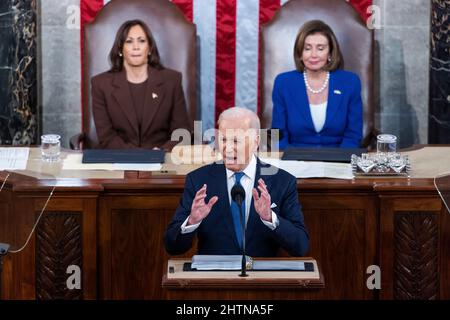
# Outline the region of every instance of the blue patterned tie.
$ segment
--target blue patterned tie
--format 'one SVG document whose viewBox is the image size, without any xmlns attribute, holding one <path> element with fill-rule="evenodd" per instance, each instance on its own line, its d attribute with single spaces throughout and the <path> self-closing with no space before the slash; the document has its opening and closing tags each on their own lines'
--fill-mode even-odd
<svg viewBox="0 0 450 320">
<path fill-rule="evenodd" d="M 242 250 L 243 242 L 240 212 L 238 204 L 234 201 L 232 199 L 231 204 L 231 211 L 233 219 L 235 232 L 240 247 Z M 234 174 L 235 178 L 235 185 L 241 185 L 240 181 L 244 174 L 243 172 L 238 172 Z M 242 206 L 242 211 L 245 218 L 245 199 L 243 199 Z"/>
</svg>

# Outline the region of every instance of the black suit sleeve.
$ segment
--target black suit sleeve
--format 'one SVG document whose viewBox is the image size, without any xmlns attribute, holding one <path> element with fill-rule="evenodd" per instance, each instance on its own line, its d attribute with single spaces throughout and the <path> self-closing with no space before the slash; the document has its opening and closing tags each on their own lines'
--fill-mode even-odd
<svg viewBox="0 0 450 320">
<path fill-rule="evenodd" d="M 166 250 L 169 254 L 174 255 L 182 254 L 188 251 L 192 247 L 192 243 L 198 229 L 194 232 L 183 234 L 181 232 L 181 226 L 190 214 L 193 200 L 197 191 L 194 188 L 191 175 L 187 174 L 183 195 L 177 208 L 174 217 L 167 228 L 165 236 L 165 244 Z"/>
<path fill-rule="evenodd" d="M 279 223 L 278 227 L 273 231 L 273 235 L 283 249 L 285 249 L 291 256 L 303 256 L 307 253 L 309 246 L 309 236 L 306 228 L 304 222 L 303 214 L 299 203 L 295 177 L 292 176 L 292 179 L 289 179 L 286 190 L 280 203 L 280 210 L 278 215 Z"/>
</svg>

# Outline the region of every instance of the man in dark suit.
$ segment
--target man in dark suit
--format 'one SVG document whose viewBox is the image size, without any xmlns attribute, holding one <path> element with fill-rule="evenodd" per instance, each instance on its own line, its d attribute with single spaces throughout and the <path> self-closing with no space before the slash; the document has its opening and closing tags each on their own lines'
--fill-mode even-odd
<svg viewBox="0 0 450 320">
<path fill-rule="evenodd" d="M 198 253 L 213 255 L 233 255 L 242 253 L 242 233 L 237 206 L 231 199 L 231 190 L 235 184 L 240 184 L 245 190 L 246 198 L 243 204 L 246 221 L 246 254 L 255 257 L 267 257 L 276 256 L 280 247 L 293 256 L 304 256 L 308 249 L 309 239 L 298 199 L 296 184 L 296 178 L 285 171 L 262 163 L 254 154 L 258 148 L 260 138 L 259 134 L 260 124 L 257 115 L 248 109 L 235 107 L 224 111 L 218 119 L 219 131 L 218 145 L 223 158 L 223 163 L 214 163 L 195 170 L 187 175 L 183 195 L 174 217 L 167 229 L 165 237 L 165 246 L 169 254 L 182 254 L 191 248 L 194 237 L 198 236 Z"/>
</svg>

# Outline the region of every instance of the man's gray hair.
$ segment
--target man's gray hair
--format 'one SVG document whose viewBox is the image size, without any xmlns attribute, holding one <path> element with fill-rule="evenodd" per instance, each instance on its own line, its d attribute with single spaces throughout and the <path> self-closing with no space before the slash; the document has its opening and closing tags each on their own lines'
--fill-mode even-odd
<svg viewBox="0 0 450 320">
<path fill-rule="evenodd" d="M 258 130 L 260 130 L 260 122 L 259 118 L 256 113 L 249 109 L 241 107 L 232 107 L 222 112 L 219 116 L 218 120 L 218 124 L 220 127 L 220 123 L 222 120 L 229 119 L 235 119 L 241 121 L 244 119 L 242 118 L 248 118 L 250 121 L 250 128 Z"/>
</svg>

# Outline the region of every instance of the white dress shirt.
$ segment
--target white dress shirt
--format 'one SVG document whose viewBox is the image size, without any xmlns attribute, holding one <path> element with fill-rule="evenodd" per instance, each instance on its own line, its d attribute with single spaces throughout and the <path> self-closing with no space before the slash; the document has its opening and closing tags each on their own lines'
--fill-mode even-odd
<svg viewBox="0 0 450 320">
<path fill-rule="evenodd" d="M 325 123 L 326 118 L 327 102 L 326 100 L 324 103 L 320 104 L 310 104 L 310 108 L 312 120 L 315 128 L 315 130 L 318 134 L 323 128 Z"/>
<path fill-rule="evenodd" d="M 244 174 L 241 179 L 240 182 L 245 191 L 246 196 L 245 201 L 245 211 L 246 221 L 248 221 L 253 195 L 252 191 L 255 181 L 257 165 L 256 156 L 252 155 L 251 161 L 246 168 L 242 171 Z M 230 203 L 231 205 L 231 190 L 235 183 L 235 174 L 232 170 L 226 169 L 228 194 Z M 181 233 L 183 234 L 192 232 L 197 229 L 201 222 L 194 225 L 187 226 L 187 224 L 189 217 L 188 217 L 181 226 Z M 279 221 L 277 216 L 272 210 L 272 222 L 261 220 L 266 226 L 273 230 L 279 225 Z M 260 194 L 259 190 L 257 189 L 258 193 Z"/>
</svg>

